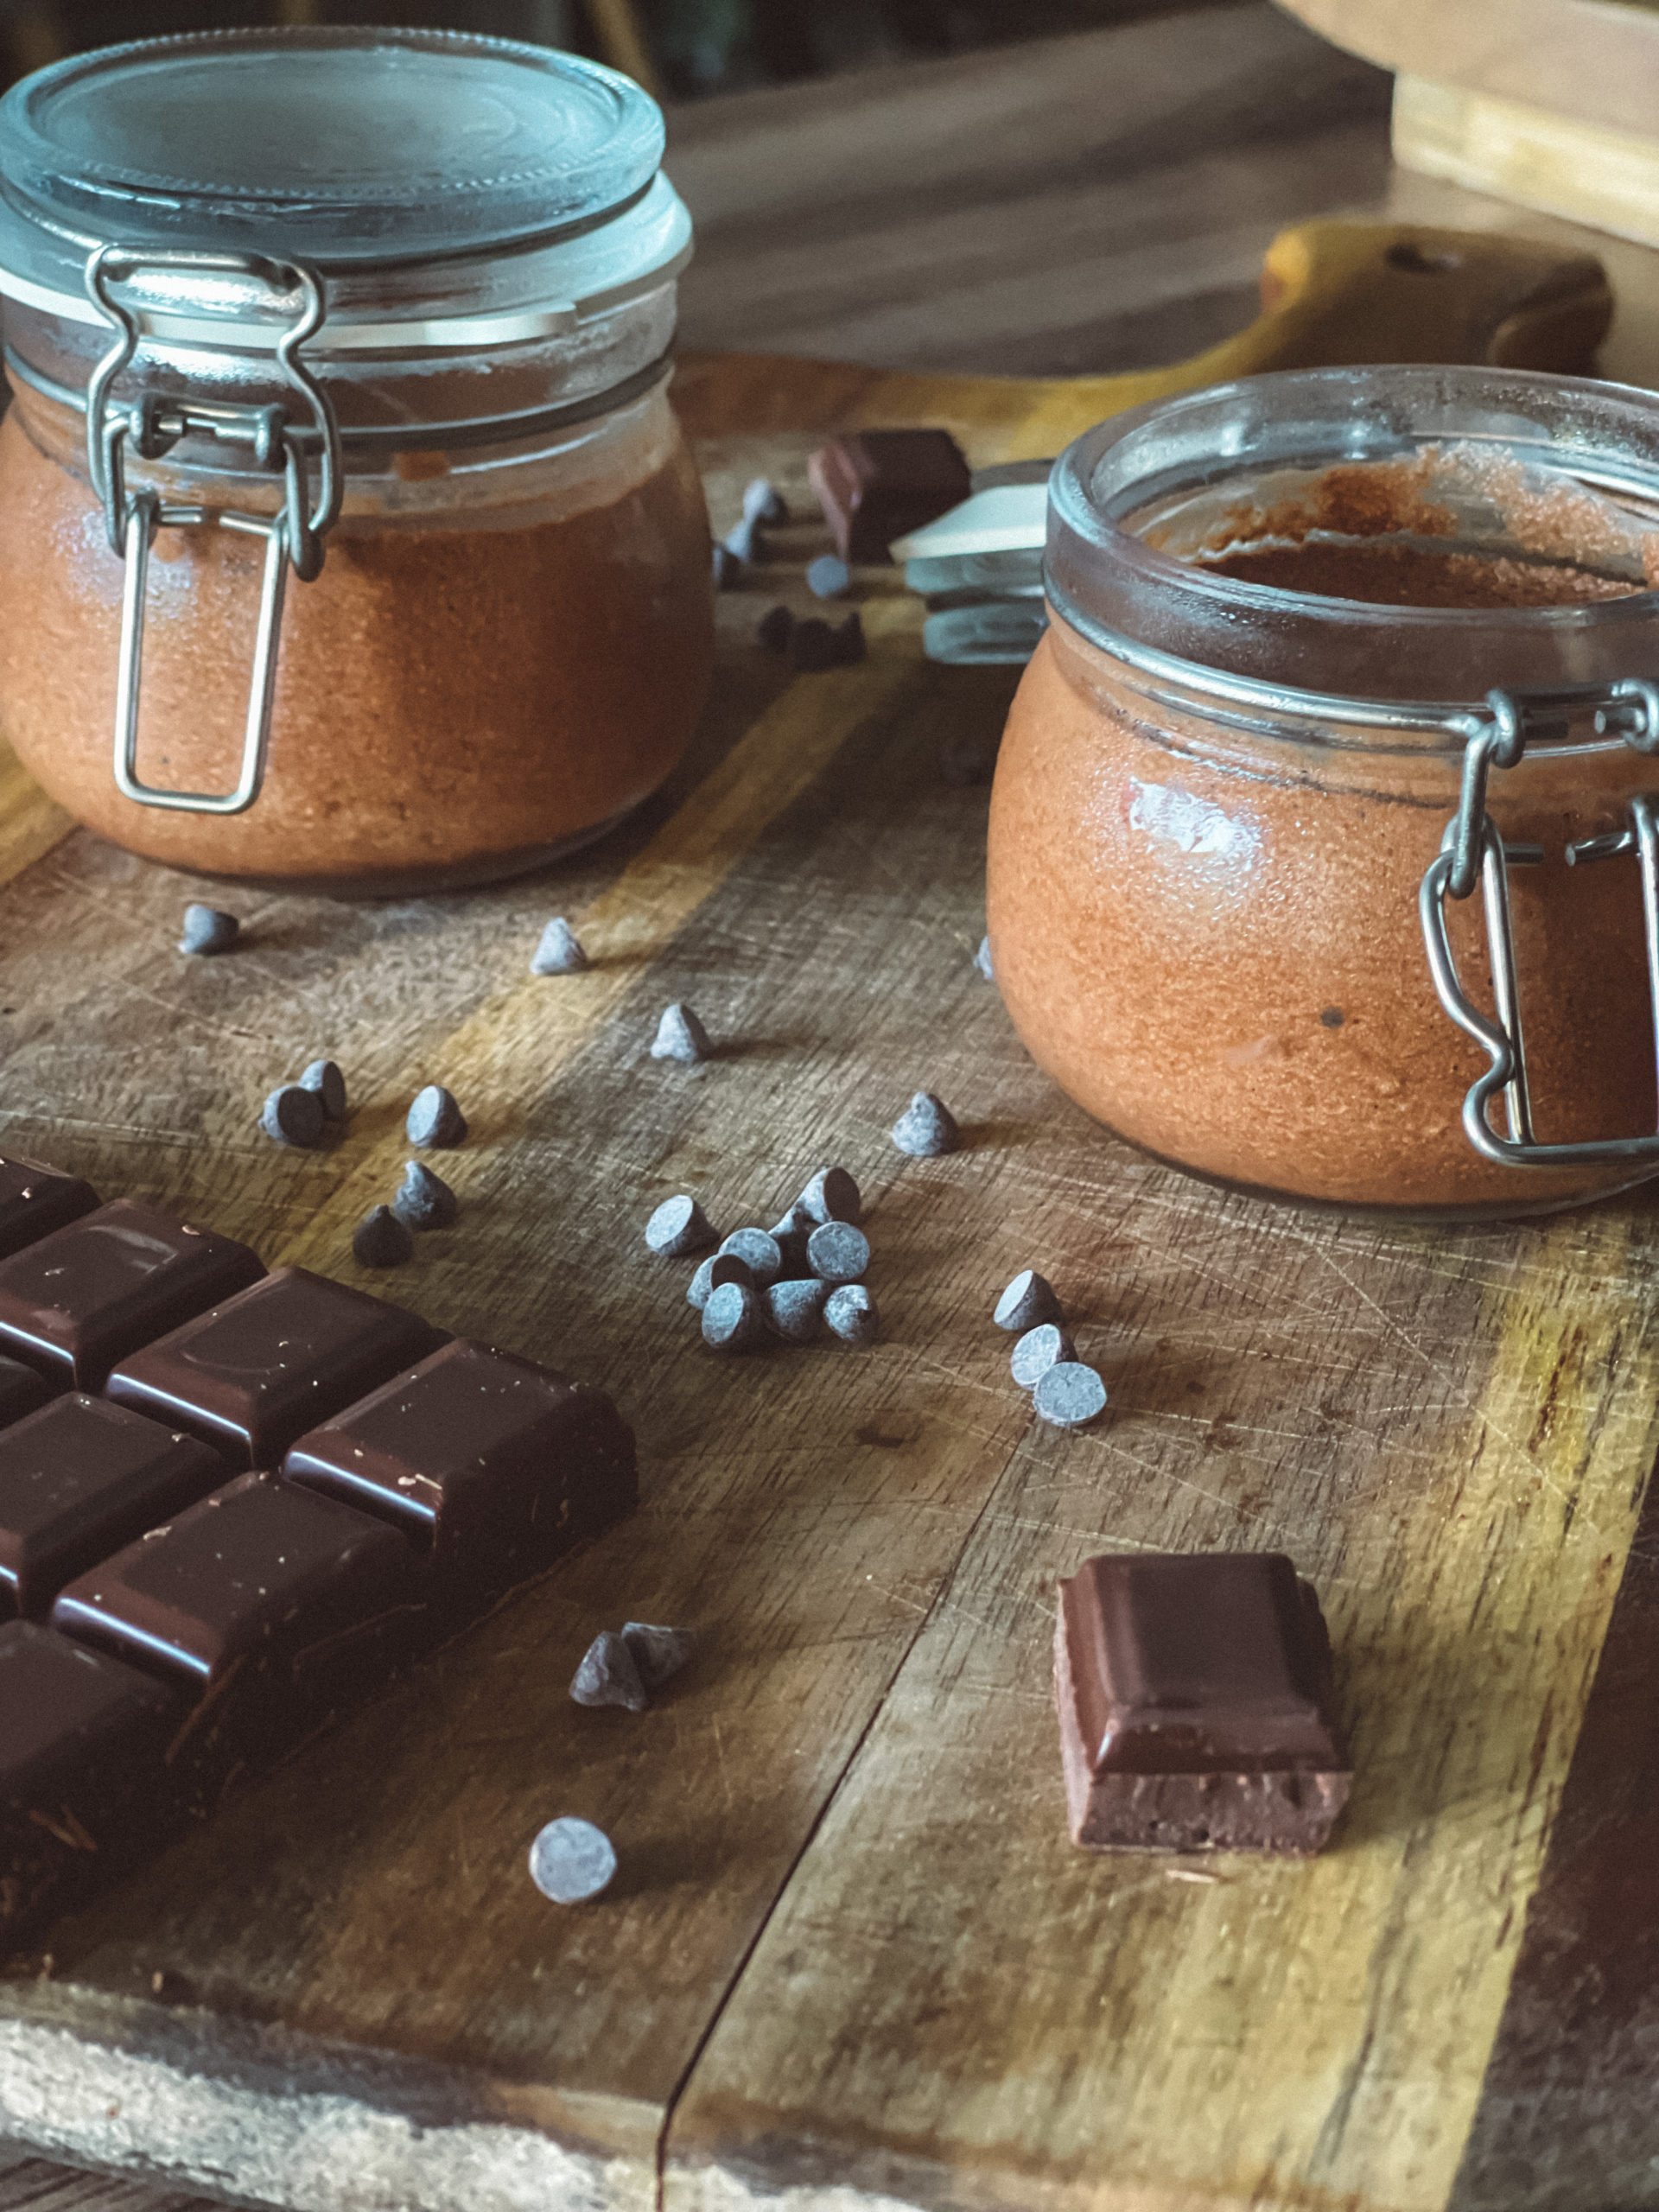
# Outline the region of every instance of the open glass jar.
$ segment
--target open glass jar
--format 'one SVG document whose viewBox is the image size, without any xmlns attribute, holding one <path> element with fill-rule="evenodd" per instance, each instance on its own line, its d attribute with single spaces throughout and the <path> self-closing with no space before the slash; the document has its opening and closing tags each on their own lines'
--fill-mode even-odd
<svg viewBox="0 0 1659 2212">
<path fill-rule="evenodd" d="M 1159 1155 L 1221 1180 L 1299 1198 L 1432 1215 L 1523 1214 L 1573 1203 L 1659 1172 L 1650 941 L 1659 946 L 1659 843 L 1645 795 L 1659 791 L 1659 397 L 1619 387 L 1503 371 L 1384 367 L 1265 376 L 1132 411 L 1092 430 L 1064 454 L 1052 475 L 1046 573 L 1051 622 L 1013 705 L 992 795 L 987 909 L 996 979 L 1033 1056 L 1090 1113 Z"/>
<path fill-rule="evenodd" d="M 690 219 L 661 172 L 661 115 L 627 79 L 550 50 L 454 33 L 313 29 L 194 35 L 81 54 L 22 81 L 0 104 L 0 275 L 13 405 L 0 429 L 0 728 L 46 790 L 92 828 L 151 858 L 212 873 L 372 894 L 476 882 L 540 864 L 601 833 L 664 779 L 689 741 L 713 667 L 709 538 L 701 487 L 666 402 L 677 273 L 690 253 Z"/>
</svg>

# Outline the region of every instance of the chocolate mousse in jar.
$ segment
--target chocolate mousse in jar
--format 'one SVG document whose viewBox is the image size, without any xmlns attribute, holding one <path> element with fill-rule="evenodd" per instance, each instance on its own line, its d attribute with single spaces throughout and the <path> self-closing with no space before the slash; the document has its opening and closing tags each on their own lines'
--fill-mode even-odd
<svg viewBox="0 0 1659 2212">
<path fill-rule="evenodd" d="M 549 49 L 442 31 L 301 29 L 191 35 L 79 54 L 22 81 L 0 103 L 0 274 L 12 404 L 0 430 L 0 729 L 46 791 L 92 830 L 150 859 L 207 873 L 372 896 L 486 881 L 550 861 L 603 833 L 660 785 L 683 753 L 707 692 L 714 653 L 709 537 L 701 486 L 667 401 L 677 273 L 690 254 L 690 218 L 661 172 L 662 117 L 626 78 Z"/>
<path fill-rule="evenodd" d="M 1434 1218 L 1519 1215 L 1572 1205 L 1659 1173 L 1651 950 L 1659 945 L 1659 397 L 1613 385 L 1499 370 L 1385 367 L 1267 375 L 1135 410 L 1096 428 L 1063 454 L 1050 480 L 1046 576 L 1050 623 L 1017 692 L 995 778 L 987 905 L 995 974 L 1017 1029 L 1035 1058 L 1086 1110 L 1141 1147 L 1204 1176 L 1269 1194 Z"/>
</svg>

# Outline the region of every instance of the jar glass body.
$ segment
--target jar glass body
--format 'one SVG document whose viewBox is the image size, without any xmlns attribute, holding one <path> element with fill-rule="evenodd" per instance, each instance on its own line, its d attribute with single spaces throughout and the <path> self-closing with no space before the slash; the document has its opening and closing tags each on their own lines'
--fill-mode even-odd
<svg viewBox="0 0 1659 2212">
<path fill-rule="evenodd" d="M 1183 564 L 1136 542 L 1118 559 L 1107 528 L 1098 546 L 1051 525 L 1051 626 L 1026 673 L 1008 720 L 991 802 L 987 914 L 996 977 L 1019 1033 L 1035 1058 L 1079 1104 L 1154 1154 L 1217 1179 L 1304 1199 L 1447 1217 L 1548 1211 L 1638 1179 L 1630 1162 L 1540 1169 L 1493 1164 L 1471 1145 L 1460 1117 L 1469 1088 L 1487 1071 L 1486 1055 L 1448 1020 L 1435 995 L 1419 918 L 1419 888 L 1459 804 L 1463 745 L 1408 713 L 1322 721 L 1319 694 L 1362 690 L 1396 700 L 1467 698 L 1478 706 L 1486 682 L 1592 681 L 1659 664 L 1659 607 L 1649 591 L 1593 607 L 1493 613 L 1361 605 L 1184 573 Z M 1492 777 L 1487 810 L 1504 839 L 1541 846 L 1540 863 L 1510 870 L 1513 926 L 1535 1124 L 1548 1142 L 1652 1135 L 1656 1077 L 1641 895 L 1632 860 L 1570 868 L 1567 844 L 1619 830 L 1631 796 L 1659 788 L 1659 771 L 1617 739 L 1567 732 Z M 1478 1001 L 1492 1005 L 1481 899 L 1451 906 L 1447 918 L 1459 972 Z M 1259 467 L 1217 466 L 1212 419 L 1208 504 L 1248 503 Z M 1285 682 L 1278 703 L 1228 702 L 1211 686 L 1217 663 L 1255 683 Z M 1363 372 L 1398 423 L 1412 415 L 1409 372 Z M 1287 423 L 1304 410 L 1301 448 L 1310 468 L 1322 466 L 1303 394 L 1280 395 Z M 1128 626 L 1156 636 L 1153 670 Z M 1134 505 L 1134 457 L 1119 466 Z"/>
</svg>

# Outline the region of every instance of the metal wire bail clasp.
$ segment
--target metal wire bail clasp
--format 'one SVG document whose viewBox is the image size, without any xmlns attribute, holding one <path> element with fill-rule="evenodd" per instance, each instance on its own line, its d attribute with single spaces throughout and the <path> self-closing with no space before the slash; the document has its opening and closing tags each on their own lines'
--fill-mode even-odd
<svg viewBox="0 0 1659 2212">
<path fill-rule="evenodd" d="M 340 433 L 329 397 L 296 353 L 321 327 L 327 310 L 322 278 L 307 266 L 246 254 L 132 250 L 111 244 L 93 252 L 85 277 L 89 297 L 118 331 L 87 387 L 86 424 L 88 470 L 105 511 L 108 543 L 125 565 L 113 745 L 114 779 L 123 795 L 141 805 L 229 816 L 246 810 L 258 796 L 265 771 L 288 571 L 309 582 L 321 572 L 326 534 L 338 517 L 342 487 Z M 240 771 L 233 790 L 218 794 L 164 789 L 140 780 L 137 758 L 149 561 L 157 529 L 212 524 L 264 539 L 265 549 Z M 305 405 L 309 425 L 296 426 L 282 402 L 257 406 L 185 399 L 149 391 L 125 410 L 111 404 L 111 388 L 131 359 L 141 339 L 137 318 L 113 296 L 111 287 L 143 270 L 251 276 L 297 305 L 273 349 L 283 381 Z M 275 516 L 162 502 L 153 491 L 128 492 L 124 461 L 129 448 L 144 460 L 158 460 L 186 436 L 219 440 L 251 449 L 254 466 L 283 477 L 283 499 Z M 310 495 L 306 448 L 321 448 L 317 491 Z"/>
<path fill-rule="evenodd" d="M 1462 1112 L 1464 1129 L 1475 1150 L 1494 1163 L 1522 1167 L 1573 1167 L 1601 1162 L 1649 1162 L 1659 1173 L 1659 1135 L 1567 1143 L 1540 1143 L 1534 1134 L 1509 899 L 1509 865 L 1543 860 L 1541 847 L 1506 844 L 1485 810 L 1490 772 L 1517 765 L 1529 741 L 1564 739 L 1573 715 L 1592 712 L 1598 734 L 1618 735 L 1640 753 L 1659 753 L 1659 684 L 1637 678 L 1619 682 L 1488 694 L 1486 716 L 1470 716 L 1459 808 L 1420 887 L 1420 913 L 1431 974 L 1440 1004 L 1454 1023 L 1485 1051 L 1491 1065 L 1466 1094 Z M 1647 961 L 1656 1046 L 1659 1050 L 1659 799 L 1640 795 L 1629 802 L 1630 830 L 1567 846 L 1565 857 L 1572 865 L 1635 851 L 1640 861 Z M 1478 882 L 1482 891 L 1495 1007 L 1491 1018 L 1472 1002 L 1460 983 L 1446 926 L 1446 901 L 1470 898 Z M 1504 1102 L 1508 1135 L 1500 1135 L 1491 1122 L 1491 1104 L 1500 1092 Z"/>
</svg>

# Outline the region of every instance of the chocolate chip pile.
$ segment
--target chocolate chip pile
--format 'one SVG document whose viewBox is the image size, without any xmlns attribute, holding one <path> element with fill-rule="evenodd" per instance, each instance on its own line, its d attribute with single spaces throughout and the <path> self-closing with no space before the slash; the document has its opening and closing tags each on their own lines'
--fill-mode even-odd
<svg viewBox="0 0 1659 2212">
<path fill-rule="evenodd" d="M 717 1351 L 737 1352 L 759 1348 L 771 1338 L 796 1344 L 811 1341 L 822 1326 L 848 1344 L 872 1343 L 880 1332 L 877 1304 L 863 1281 L 872 1258 L 869 1242 L 858 1224 L 861 1206 L 857 1184 L 843 1167 L 820 1169 L 771 1230 L 742 1226 L 722 1239 L 695 1197 L 682 1193 L 662 1202 L 645 1225 L 645 1243 L 659 1256 L 678 1258 L 705 1253 L 687 1288 L 688 1302 L 701 1312 L 703 1342 Z"/>
</svg>

